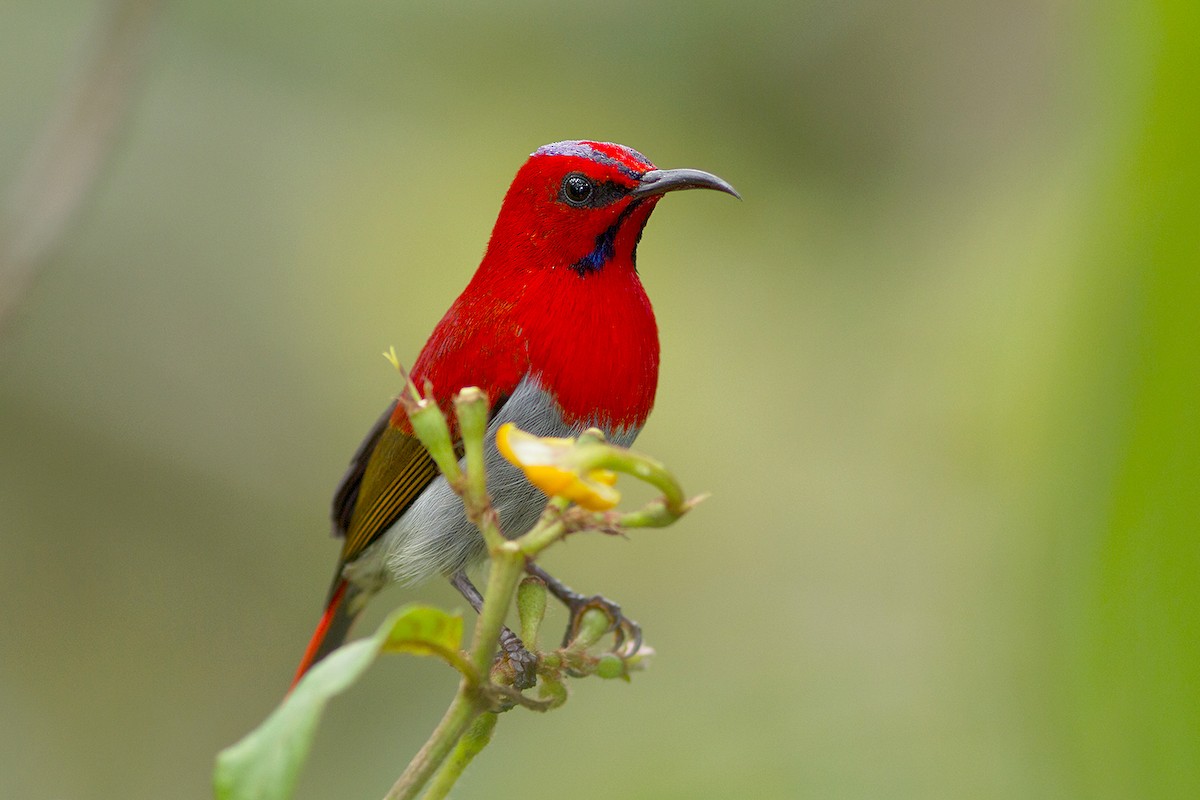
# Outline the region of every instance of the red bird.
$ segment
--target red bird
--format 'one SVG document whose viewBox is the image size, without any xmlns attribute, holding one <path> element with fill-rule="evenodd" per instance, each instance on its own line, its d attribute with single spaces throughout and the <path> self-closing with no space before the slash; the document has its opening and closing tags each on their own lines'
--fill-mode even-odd
<svg viewBox="0 0 1200 800">
<path fill-rule="evenodd" d="M 659 170 L 639 152 L 618 144 L 588 141 L 564 141 L 540 147 L 522 166 L 505 196 L 483 260 L 470 283 L 436 326 L 410 373 L 417 387 L 429 380 L 443 410 L 462 386 L 484 388 L 492 404 L 486 458 L 489 487 L 505 535 L 515 537 L 532 528 L 547 499 L 495 450 L 494 433 L 505 421 L 541 436 L 570 436 L 592 426 L 603 430 L 610 441 L 628 446 L 643 426 L 654 402 L 660 359 L 655 317 L 635 267 L 636 248 L 652 210 L 666 192 L 696 187 L 739 195 L 728 183 L 709 173 L 691 169 Z M 309 667 L 339 645 L 365 602 L 389 580 L 411 585 L 436 574 L 446 575 L 478 611 L 482 598 L 466 576 L 466 568 L 487 554 L 481 534 L 465 519 L 463 506 L 412 431 L 404 409 L 393 401 L 356 452 L 332 502 L 333 532 L 345 539 L 324 612 L 296 675 L 297 682 Z M 530 563 L 529 571 L 546 579 L 550 589 L 577 614 L 589 602 L 603 602 L 635 637 L 641 632 L 607 600 L 581 597 Z M 502 649 L 518 668 L 518 684 L 532 685 L 534 662 L 513 633 L 504 631 Z"/>
</svg>

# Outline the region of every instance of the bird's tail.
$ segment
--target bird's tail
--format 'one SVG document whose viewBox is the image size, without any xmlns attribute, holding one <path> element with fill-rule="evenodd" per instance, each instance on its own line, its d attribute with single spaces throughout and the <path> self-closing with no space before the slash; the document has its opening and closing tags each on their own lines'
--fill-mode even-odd
<svg viewBox="0 0 1200 800">
<path fill-rule="evenodd" d="M 339 575 L 335 577 L 331 587 L 325 610 L 311 638 L 289 689 L 289 693 L 311 667 L 343 643 L 349 630 L 364 604 L 354 601 L 363 591 L 341 577 L 339 564 Z"/>
</svg>

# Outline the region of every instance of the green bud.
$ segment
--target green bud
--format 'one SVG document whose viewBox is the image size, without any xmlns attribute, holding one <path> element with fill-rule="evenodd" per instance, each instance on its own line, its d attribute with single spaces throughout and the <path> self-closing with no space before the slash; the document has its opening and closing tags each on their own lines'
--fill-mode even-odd
<svg viewBox="0 0 1200 800">
<path fill-rule="evenodd" d="M 486 429 L 486 425 L 488 413 L 488 395 L 476 386 L 469 386 L 460 390 L 454 400 L 456 412 L 462 425 L 464 414 L 475 415 L 483 422 L 482 428 Z"/>
<path fill-rule="evenodd" d="M 466 490 L 466 499 L 470 505 L 482 505 L 486 500 L 487 493 L 484 460 L 484 438 L 488 422 L 488 399 L 486 393 L 474 386 L 461 389 L 453 400 L 462 444 L 467 483 Z"/>
<path fill-rule="evenodd" d="M 539 685 L 539 698 L 551 701 L 550 708 L 557 708 L 564 704 L 568 697 L 567 687 L 560 681 L 556 679 L 543 679 Z"/>
<path fill-rule="evenodd" d="M 584 650 L 590 647 L 600 640 L 612 627 L 613 621 L 607 612 L 597 607 L 592 607 L 585 609 L 579 620 L 576 635 L 570 645 L 572 649 Z"/>
<path fill-rule="evenodd" d="M 613 679 L 626 677 L 625 665 L 620 657 L 613 653 L 605 653 L 599 659 L 596 666 L 595 674 L 602 679 Z"/>
<path fill-rule="evenodd" d="M 604 432 L 598 428 L 587 428 L 578 438 L 579 445 L 594 444 L 603 444 L 607 441 Z"/>
<path fill-rule="evenodd" d="M 451 440 L 447 421 L 435 402 L 427 399 L 421 401 L 417 408 L 409 411 L 408 416 L 413 428 L 414 432 L 429 452 L 446 478 L 453 484 L 461 480 L 461 474 Z"/>
<path fill-rule="evenodd" d="M 539 578 L 532 576 L 527 576 L 519 585 L 517 592 L 517 605 L 521 629 L 520 637 L 527 647 L 536 649 L 540 627 L 544 618 L 547 605 L 547 591 L 545 583 Z"/>
</svg>

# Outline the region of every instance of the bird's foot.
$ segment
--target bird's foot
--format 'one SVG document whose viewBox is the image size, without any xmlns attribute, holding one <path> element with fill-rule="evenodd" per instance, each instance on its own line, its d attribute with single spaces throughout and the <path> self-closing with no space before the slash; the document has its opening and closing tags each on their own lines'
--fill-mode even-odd
<svg viewBox="0 0 1200 800">
<path fill-rule="evenodd" d="M 578 635 L 582 616 L 589 609 L 598 609 L 608 616 L 610 624 L 606 632 L 613 632 L 615 641 L 611 651 L 622 657 L 634 656 L 642 647 L 642 629 L 638 623 L 624 615 L 619 605 L 603 596 L 595 595 L 588 597 L 572 593 L 572 595 L 564 599 L 570 613 L 570 621 L 564 636 L 563 646 L 569 645 Z"/>
<path fill-rule="evenodd" d="M 519 637 L 506 627 L 501 630 L 500 641 L 500 651 L 496 657 L 496 663 L 506 665 L 506 671 L 511 672 L 512 682 L 513 687 L 519 691 L 531 688 L 535 685 L 537 676 L 538 657 L 527 649 Z"/>
</svg>

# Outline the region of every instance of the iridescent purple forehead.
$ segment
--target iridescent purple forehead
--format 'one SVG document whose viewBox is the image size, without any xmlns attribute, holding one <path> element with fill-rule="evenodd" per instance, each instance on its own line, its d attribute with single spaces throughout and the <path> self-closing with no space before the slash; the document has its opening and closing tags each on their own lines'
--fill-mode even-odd
<svg viewBox="0 0 1200 800">
<path fill-rule="evenodd" d="M 639 152 L 623 145 L 607 142 L 599 142 L 584 140 L 568 140 L 545 145 L 537 149 L 531 156 L 567 156 L 584 158 L 608 166 L 614 167 L 633 180 L 639 180 L 644 173 L 655 168 L 651 161 Z"/>
</svg>

